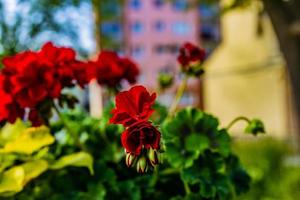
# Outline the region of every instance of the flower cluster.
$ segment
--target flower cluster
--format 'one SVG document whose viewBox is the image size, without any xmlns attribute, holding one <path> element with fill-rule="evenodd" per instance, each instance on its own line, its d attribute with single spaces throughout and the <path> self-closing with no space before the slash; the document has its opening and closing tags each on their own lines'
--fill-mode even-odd
<svg viewBox="0 0 300 200">
<path fill-rule="evenodd" d="M 38 126 L 44 123 L 41 114 L 41 109 L 46 109 L 44 103 L 60 97 L 62 89 L 66 87 L 71 87 L 78 83 L 82 87 L 91 80 L 86 64 L 75 59 L 75 51 L 69 48 L 59 47 L 54 46 L 50 41 L 43 46 L 39 52 L 27 51 L 20 53 L 14 56 L 4 58 L 2 62 L 4 66 L 0 75 L 0 96 L 2 100 L 0 103 L 1 114 L 0 115 L 0 122 L 7 121 L 14 123 L 17 117 L 23 119 L 25 114 L 25 110 L 29 110 L 28 119 L 32 122 L 33 126 Z M 47 106 L 47 110 L 49 110 L 51 106 Z"/>
<path fill-rule="evenodd" d="M 180 48 L 178 57 L 177 58 L 177 59 L 181 66 L 183 72 L 188 74 L 198 76 L 202 74 L 203 72 L 202 66 L 201 65 L 203 62 L 205 58 L 205 50 L 196 46 L 191 43 L 187 42 Z"/>
<path fill-rule="evenodd" d="M 2 100 L 0 103 L 0 122 L 7 122 L 14 123 L 17 118 L 23 119 L 26 117 L 31 121 L 33 126 L 37 126 L 47 123 L 51 115 L 51 110 L 54 104 L 54 99 L 58 99 L 59 105 L 67 104 L 70 108 L 77 102 L 76 98 L 70 95 L 62 94 L 62 89 L 72 87 L 78 85 L 82 88 L 93 79 L 97 79 L 100 84 L 115 88 L 120 85 L 123 78 L 130 83 L 135 83 L 139 71 L 136 64 L 129 59 L 119 57 L 115 52 L 103 51 L 99 54 L 98 60 L 94 62 L 84 62 L 77 60 L 75 51 L 71 48 L 59 47 L 54 46 L 51 42 L 47 42 L 38 52 L 31 51 L 27 51 L 19 53 L 13 56 L 7 57 L 2 60 L 4 67 L 0 74 L 0 97 Z"/>
<path fill-rule="evenodd" d="M 160 161 L 161 152 L 161 148 L 160 139 L 161 135 L 157 128 L 150 123 L 149 118 L 154 111 L 151 107 L 156 99 L 156 95 L 155 93 L 151 95 L 149 93 L 143 86 L 134 86 L 128 91 L 120 92 L 116 97 L 116 108 L 112 110 L 113 117 L 110 119 L 110 123 L 118 124 L 122 124 L 125 128 L 125 130 L 122 134 L 121 139 L 122 144 L 125 149 L 126 155 L 126 163 L 128 167 L 132 166 L 136 163 L 137 171 L 141 173 L 145 172 L 148 168 L 155 167 Z"/>
<path fill-rule="evenodd" d="M 119 86 L 122 80 L 126 80 L 131 84 L 135 83 L 136 82 L 136 78 L 139 74 L 139 70 L 137 66 L 134 62 L 127 58 L 123 58 L 118 56 L 115 52 L 107 51 L 102 51 L 99 55 L 97 60 L 89 62 L 92 68 L 93 73 L 99 84 L 104 85 L 105 85 L 111 88 L 115 88 Z"/>
</svg>

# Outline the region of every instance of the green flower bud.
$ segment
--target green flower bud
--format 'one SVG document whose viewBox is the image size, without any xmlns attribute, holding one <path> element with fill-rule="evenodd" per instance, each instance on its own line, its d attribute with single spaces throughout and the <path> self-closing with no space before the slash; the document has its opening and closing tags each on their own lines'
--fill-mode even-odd
<svg viewBox="0 0 300 200">
<path fill-rule="evenodd" d="M 126 164 L 129 168 L 130 167 L 135 163 L 137 157 L 135 157 L 137 156 L 131 153 L 126 153 Z"/>
<path fill-rule="evenodd" d="M 143 156 L 139 158 L 137 162 L 137 172 L 139 173 L 143 173 L 147 171 L 147 167 L 148 167 L 146 158 Z"/>
<path fill-rule="evenodd" d="M 165 73 L 160 73 L 158 77 L 158 80 L 160 88 L 165 89 L 169 87 L 173 84 L 173 78 L 171 74 Z"/>
<path fill-rule="evenodd" d="M 204 70 L 202 64 L 198 62 L 197 62 L 190 64 L 186 70 L 185 72 L 189 75 L 192 76 L 197 77 L 201 76 L 204 72 Z"/>
<path fill-rule="evenodd" d="M 259 133 L 265 133 L 265 130 L 264 125 L 262 121 L 258 119 L 252 119 L 249 123 L 247 127 L 245 128 L 245 132 L 248 133 L 252 133 L 250 134 L 257 135 Z"/>
<path fill-rule="evenodd" d="M 151 164 L 153 166 L 157 165 L 159 162 L 159 152 L 158 152 L 154 149 L 150 148 L 149 152 L 148 153 L 148 157 Z"/>
</svg>

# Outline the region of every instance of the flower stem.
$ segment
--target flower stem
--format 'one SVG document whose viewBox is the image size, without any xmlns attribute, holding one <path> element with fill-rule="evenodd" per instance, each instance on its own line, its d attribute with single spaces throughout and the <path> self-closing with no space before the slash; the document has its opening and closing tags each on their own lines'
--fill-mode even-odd
<svg viewBox="0 0 300 200">
<path fill-rule="evenodd" d="M 183 183 L 186 195 L 187 195 L 191 193 L 188 183 L 183 180 L 182 179 L 182 183 Z"/>
<path fill-rule="evenodd" d="M 166 175 L 179 174 L 180 172 L 180 170 L 171 168 L 167 168 L 169 169 L 166 169 L 160 172 L 160 175 Z"/>
<path fill-rule="evenodd" d="M 245 122 L 250 123 L 250 120 L 247 118 L 243 116 L 240 116 L 236 118 L 230 122 L 226 128 L 228 130 L 236 123 L 239 121 L 247 121 Z"/>
<path fill-rule="evenodd" d="M 175 112 L 177 108 L 181 98 L 183 96 L 184 92 L 185 88 L 186 89 L 188 77 L 187 75 L 184 75 L 184 77 L 181 82 L 181 83 L 178 88 L 177 91 L 175 98 L 170 107 L 169 114 L 168 113 L 168 118 L 174 115 Z"/>
<path fill-rule="evenodd" d="M 60 119 L 64 125 L 64 126 L 69 133 L 71 134 L 74 139 L 75 143 L 80 149 L 85 150 L 85 147 L 80 143 L 78 135 L 74 132 L 67 122 L 64 117 L 59 110 L 56 104 L 53 101 L 53 107 Z"/>
</svg>

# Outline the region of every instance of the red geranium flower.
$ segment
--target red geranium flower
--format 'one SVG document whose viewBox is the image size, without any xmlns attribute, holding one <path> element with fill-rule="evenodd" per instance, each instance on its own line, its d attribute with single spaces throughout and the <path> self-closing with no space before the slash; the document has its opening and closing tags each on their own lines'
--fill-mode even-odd
<svg viewBox="0 0 300 200">
<path fill-rule="evenodd" d="M 124 69 L 124 78 L 131 84 L 135 83 L 136 81 L 136 79 L 139 74 L 139 70 L 137 66 L 133 61 L 128 58 L 121 58 L 120 60 L 120 64 Z"/>
<path fill-rule="evenodd" d="M 151 94 L 147 91 L 145 87 L 141 86 L 134 86 L 128 91 L 120 92 L 116 97 L 116 108 L 112 110 L 113 116 L 110 120 L 110 123 L 118 124 L 122 124 L 126 127 L 140 120 L 147 121 L 154 110 L 150 107 L 153 105 L 156 98 L 156 94 L 155 93 Z"/>
<path fill-rule="evenodd" d="M 191 43 L 187 42 L 181 47 L 179 51 L 179 55 L 177 59 L 178 61 L 184 68 L 189 66 L 191 63 L 198 62 L 203 62 L 205 57 L 205 53 L 204 49 L 200 48 L 196 46 Z"/>
<path fill-rule="evenodd" d="M 130 83 L 132 84 L 136 82 L 136 78 L 139 73 L 139 71 L 135 63 L 133 63 L 130 59 L 126 58 L 120 58 L 115 52 L 107 51 L 102 51 L 99 55 L 97 61 L 88 63 L 93 67 L 94 75 L 94 76 L 97 80 L 99 84 L 108 86 L 109 87 L 116 87 L 120 85 L 122 80 L 126 80 Z"/>
<path fill-rule="evenodd" d="M 32 122 L 33 126 L 39 126 L 42 122 L 42 115 L 46 115 L 45 110 L 41 111 L 40 108 L 45 109 L 44 102 L 48 102 L 46 105 L 47 109 L 51 110 L 51 104 L 48 103 L 55 98 L 60 98 L 62 89 L 66 87 L 72 87 L 76 84 L 78 84 L 82 87 L 92 79 L 89 75 L 90 66 L 76 59 L 75 51 L 70 48 L 60 47 L 56 47 L 50 41 L 43 46 L 39 52 L 25 51 L 12 56 L 6 57 L 2 60 L 4 67 L 1 72 L 0 85 L 0 95 L 3 100 L 0 104 L 0 109 L 3 111 L 0 117 L 0 121 L 8 120 L 8 121 L 13 123 L 17 117 L 24 118 L 24 109 L 29 109 L 28 119 Z"/>
<path fill-rule="evenodd" d="M 43 59 L 47 60 L 48 64 L 55 68 L 55 76 L 59 79 L 60 83 L 63 87 L 70 87 L 74 86 L 75 82 L 73 81 L 75 81 L 82 87 L 89 82 L 91 78 L 88 75 L 87 70 L 89 70 L 90 69 L 87 64 L 80 61 L 76 60 L 76 54 L 74 50 L 70 48 L 62 47 L 58 47 L 54 46 L 51 42 L 49 42 L 44 45 L 39 53 L 39 54 Z"/>
<path fill-rule="evenodd" d="M 132 125 L 122 133 L 121 140 L 123 146 L 126 150 L 126 151 L 136 155 L 140 154 L 143 148 L 150 149 L 150 148 L 155 149 L 159 149 L 160 145 L 160 132 L 153 126 L 152 126 L 150 122 L 144 121 L 140 121 Z"/>
</svg>

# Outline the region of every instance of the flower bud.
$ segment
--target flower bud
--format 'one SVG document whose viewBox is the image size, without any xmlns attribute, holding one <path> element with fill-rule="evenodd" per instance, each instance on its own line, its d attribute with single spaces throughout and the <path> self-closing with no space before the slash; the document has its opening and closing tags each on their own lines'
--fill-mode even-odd
<svg viewBox="0 0 300 200">
<path fill-rule="evenodd" d="M 149 160 L 152 166 L 154 166 L 158 164 L 159 162 L 159 152 L 158 152 L 155 150 L 151 148 L 150 149 L 148 155 Z"/>
<path fill-rule="evenodd" d="M 131 167 L 134 163 L 137 157 L 135 157 L 137 156 L 131 153 L 126 153 L 126 165 L 129 167 Z"/>
<path fill-rule="evenodd" d="M 170 87 L 173 83 L 173 76 L 171 74 L 165 73 L 160 73 L 158 77 L 158 81 L 160 88 L 165 89 Z"/>
<path fill-rule="evenodd" d="M 139 158 L 137 162 L 137 172 L 139 173 L 143 173 L 147 171 L 147 161 L 145 157 L 143 156 Z"/>
<path fill-rule="evenodd" d="M 265 130 L 264 125 L 262 121 L 258 119 L 252 119 L 249 123 L 247 127 L 245 128 L 245 132 L 248 133 L 252 133 L 250 134 L 256 135 L 260 133 L 265 133 Z"/>
</svg>

